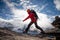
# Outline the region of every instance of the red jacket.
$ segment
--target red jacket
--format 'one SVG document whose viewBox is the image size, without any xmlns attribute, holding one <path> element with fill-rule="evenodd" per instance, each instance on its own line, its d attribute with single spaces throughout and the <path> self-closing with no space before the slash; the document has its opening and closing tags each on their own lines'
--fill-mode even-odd
<svg viewBox="0 0 60 40">
<path fill-rule="evenodd" d="M 28 19 L 29 17 L 31 20 L 31 22 L 36 22 L 38 20 L 34 17 L 36 16 L 32 13 L 29 13 L 29 16 L 25 19 L 24 20 L 24 21 Z"/>
</svg>

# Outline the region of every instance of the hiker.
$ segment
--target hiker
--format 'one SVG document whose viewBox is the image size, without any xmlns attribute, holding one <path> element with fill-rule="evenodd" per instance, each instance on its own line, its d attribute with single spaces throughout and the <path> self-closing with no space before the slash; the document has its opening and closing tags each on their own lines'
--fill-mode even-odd
<svg viewBox="0 0 60 40">
<path fill-rule="evenodd" d="M 58 16 L 56 16 L 54 21 L 52 23 L 53 27 L 54 25 L 55 27 L 60 29 L 60 17 Z"/>
<path fill-rule="evenodd" d="M 38 16 L 37 16 L 35 11 L 33 10 L 27 9 L 27 13 L 30 15 L 25 19 L 23 21 L 27 20 L 29 17 L 31 20 L 31 21 L 28 25 L 28 26 L 23 33 L 27 33 L 31 25 L 34 23 L 37 29 L 41 30 L 41 33 L 46 33 L 41 29 L 43 28 L 40 28 L 37 24 L 37 22 Z M 35 14 L 34 15 L 34 13 L 35 13 Z"/>
</svg>

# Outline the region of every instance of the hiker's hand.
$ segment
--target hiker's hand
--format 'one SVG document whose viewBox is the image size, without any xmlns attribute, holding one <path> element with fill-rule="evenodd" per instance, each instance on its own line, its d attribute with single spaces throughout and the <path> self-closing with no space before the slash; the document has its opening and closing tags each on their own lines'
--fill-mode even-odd
<svg viewBox="0 0 60 40">
<path fill-rule="evenodd" d="M 24 20 L 23 21 L 24 23 Z"/>
</svg>

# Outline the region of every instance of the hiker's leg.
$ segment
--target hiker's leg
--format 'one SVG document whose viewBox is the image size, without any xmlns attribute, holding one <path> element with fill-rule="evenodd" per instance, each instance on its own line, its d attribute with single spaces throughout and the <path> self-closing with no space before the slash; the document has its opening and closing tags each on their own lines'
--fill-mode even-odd
<svg viewBox="0 0 60 40">
<path fill-rule="evenodd" d="M 26 34 L 27 33 L 30 27 L 33 23 L 34 22 L 30 22 L 28 25 L 28 26 L 25 30 Z"/>
<path fill-rule="evenodd" d="M 35 25 L 37 29 L 41 30 L 41 33 L 45 33 L 42 28 L 40 28 L 37 24 L 37 22 L 34 22 Z"/>
</svg>

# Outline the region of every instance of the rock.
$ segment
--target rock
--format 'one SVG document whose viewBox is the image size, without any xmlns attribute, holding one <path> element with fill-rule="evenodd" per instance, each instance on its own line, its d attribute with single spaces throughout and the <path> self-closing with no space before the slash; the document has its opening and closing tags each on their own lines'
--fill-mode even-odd
<svg viewBox="0 0 60 40">
<path fill-rule="evenodd" d="M 19 33 L 17 33 L 13 31 L 3 28 L 0 28 L 0 40 L 45 40 L 46 38 L 47 37 L 41 38 L 37 36 L 25 35 L 26 34 L 23 35 Z"/>
</svg>

